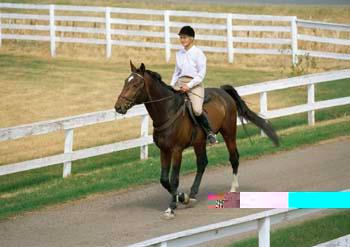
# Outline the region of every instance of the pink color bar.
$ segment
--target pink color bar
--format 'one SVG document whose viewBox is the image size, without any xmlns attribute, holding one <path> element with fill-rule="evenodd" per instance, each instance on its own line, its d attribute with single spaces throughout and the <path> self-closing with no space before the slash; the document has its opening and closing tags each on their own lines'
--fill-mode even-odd
<svg viewBox="0 0 350 247">
<path fill-rule="evenodd" d="M 220 193 L 218 194 L 208 194 L 208 200 L 224 200 L 224 193 Z"/>
<path fill-rule="evenodd" d="M 288 192 L 240 192 L 240 208 L 288 208 Z"/>
</svg>

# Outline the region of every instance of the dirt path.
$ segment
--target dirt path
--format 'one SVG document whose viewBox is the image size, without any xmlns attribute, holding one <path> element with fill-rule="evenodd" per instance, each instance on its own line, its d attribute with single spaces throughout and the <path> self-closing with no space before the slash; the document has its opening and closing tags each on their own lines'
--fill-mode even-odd
<svg viewBox="0 0 350 247">
<path fill-rule="evenodd" d="M 240 209 L 229 209 L 223 210 L 207 209 L 207 194 L 227 191 L 231 183 L 231 170 L 229 166 L 210 169 L 206 171 L 198 198 L 198 204 L 193 208 L 177 210 L 176 220 L 167 221 L 160 218 L 162 211 L 166 209 L 170 197 L 159 184 L 153 184 L 124 191 L 104 194 L 90 197 L 86 199 L 48 208 L 11 219 L 0 222 L 0 246 L 12 247 L 17 246 L 33 246 L 38 247 L 45 246 L 122 246 L 166 234 L 208 224 L 222 221 L 258 212 L 260 210 Z M 314 191 L 341 190 L 350 188 L 350 137 L 288 152 L 265 156 L 256 160 L 250 160 L 241 162 L 239 178 L 240 182 L 240 191 Z M 193 174 L 180 178 L 180 190 L 188 192 L 193 179 Z"/>
</svg>

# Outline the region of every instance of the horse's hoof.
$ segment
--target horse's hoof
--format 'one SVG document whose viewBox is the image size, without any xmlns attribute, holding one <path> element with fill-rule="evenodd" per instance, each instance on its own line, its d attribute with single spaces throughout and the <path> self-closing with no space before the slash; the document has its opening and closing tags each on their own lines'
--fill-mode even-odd
<svg viewBox="0 0 350 247">
<path fill-rule="evenodd" d="M 190 208 L 194 207 L 197 202 L 198 201 L 194 198 L 189 198 L 189 202 L 186 204 L 186 208 Z"/>
<path fill-rule="evenodd" d="M 179 193 L 178 196 L 178 201 L 183 204 L 186 205 L 190 202 L 190 197 L 185 193 Z"/>
<path fill-rule="evenodd" d="M 173 219 L 175 218 L 175 214 L 173 210 L 171 208 L 167 208 L 169 209 L 165 210 L 164 214 L 163 212 L 162 218 L 168 220 Z"/>
<path fill-rule="evenodd" d="M 189 201 L 190 204 L 196 204 L 197 202 L 198 201 L 194 198 L 190 198 Z"/>
</svg>

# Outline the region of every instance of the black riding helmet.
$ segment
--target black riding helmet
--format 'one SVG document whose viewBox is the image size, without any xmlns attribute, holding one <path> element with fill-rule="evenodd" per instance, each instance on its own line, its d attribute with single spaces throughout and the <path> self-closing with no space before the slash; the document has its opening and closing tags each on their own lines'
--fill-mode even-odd
<svg viewBox="0 0 350 247">
<path fill-rule="evenodd" d="M 186 35 L 190 37 L 194 37 L 193 38 L 195 37 L 195 32 L 192 27 L 188 26 L 183 26 L 185 27 L 182 27 L 178 34 L 179 35 Z"/>
</svg>

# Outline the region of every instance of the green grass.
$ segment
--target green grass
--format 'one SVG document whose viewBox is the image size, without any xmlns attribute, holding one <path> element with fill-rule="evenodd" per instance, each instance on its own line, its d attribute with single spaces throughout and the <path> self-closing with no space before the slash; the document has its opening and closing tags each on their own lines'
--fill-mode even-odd
<svg viewBox="0 0 350 247">
<path fill-rule="evenodd" d="M 306 222 L 276 230 L 271 233 L 270 239 L 272 247 L 281 247 L 279 246 L 288 247 L 308 247 L 313 246 L 317 244 L 325 242 L 350 234 L 350 210 L 345 210 L 320 218 L 306 221 Z M 258 247 L 258 238 L 250 238 L 232 244 L 227 247 Z"/>
<path fill-rule="evenodd" d="M 110 154 L 78 161 L 73 163 L 73 175 L 65 179 L 61 179 L 62 171 L 62 165 L 42 169 L 24 172 L 0 177 L 0 218 L 4 218 L 30 210 L 41 208 L 45 206 L 64 202 L 69 200 L 81 198 L 94 193 L 118 190 L 152 182 L 158 182 L 160 173 L 160 165 L 158 151 L 152 144 L 150 147 L 150 158 L 145 161 L 138 160 L 138 149 L 129 150 L 115 154 Z M 312 127 L 307 127 L 294 131 L 282 132 L 281 136 L 282 140 L 282 145 L 278 148 L 273 147 L 271 143 L 265 138 L 261 138 L 258 136 L 253 136 L 254 145 L 251 145 L 247 138 L 238 140 L 240 154 L 243 159 L 257 157 L 261 155 L 285 150 L 289 150 L 299 146 L 315 143 L 324 140 L 342 136 L 350 135 L 350 128 L 348 128 L 350 122 L 348 118 L 344 118 L 342 121 L 334 123 Z M 214 166 L 226 164 L 228 156 L 225 145 L 222 143 L 217 146 L 208 149 L 209 166 Z M 195 171 L 195 161 L 193 151 L 186 151 L 184 155 L 182 170 L 182 175 Z"/>
</svg>

